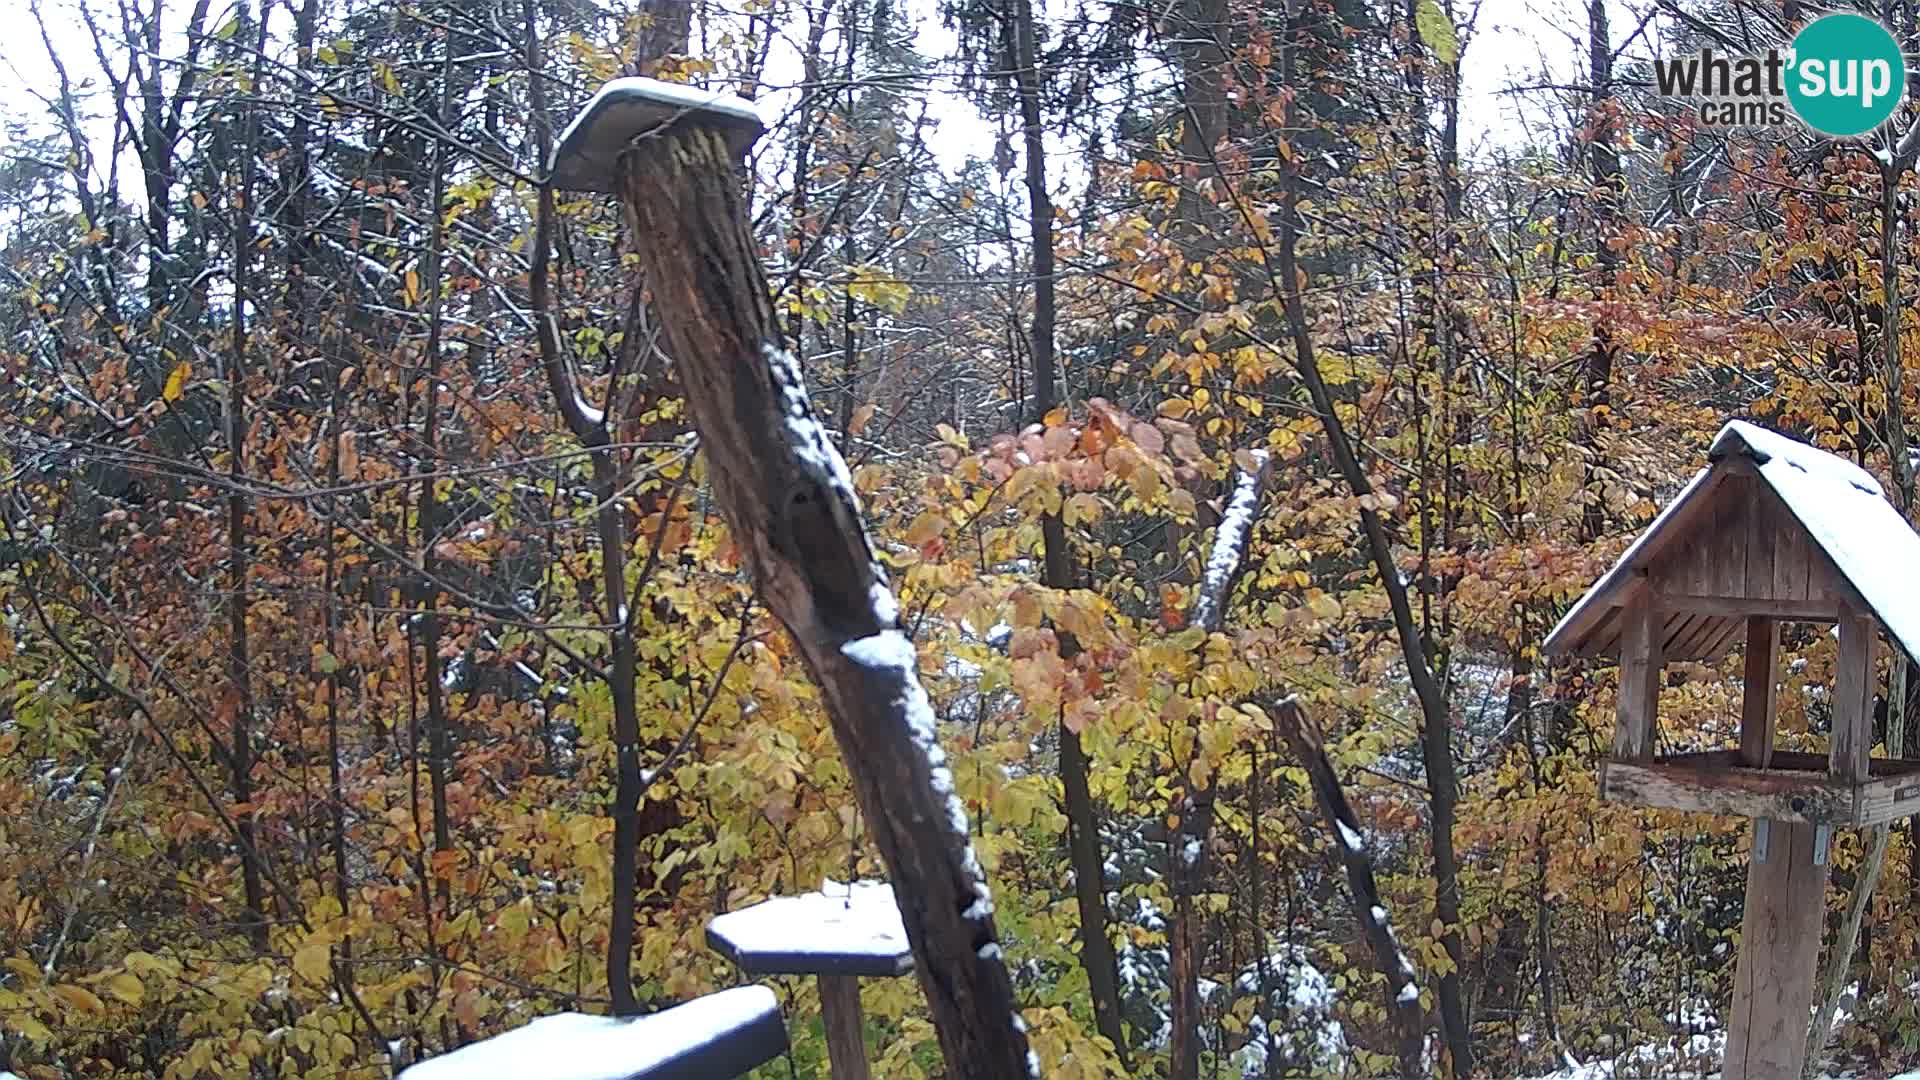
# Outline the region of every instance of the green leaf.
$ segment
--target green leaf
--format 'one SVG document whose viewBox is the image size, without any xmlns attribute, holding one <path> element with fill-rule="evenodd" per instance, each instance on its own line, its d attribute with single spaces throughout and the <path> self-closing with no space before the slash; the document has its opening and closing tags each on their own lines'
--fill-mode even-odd
<svg viewBox="0 0 1920 1080">
<path fill-rule="evenodd" d="M 240 19 L 236 16 L 217 29 L 212 36 L 216 39 L 223 41 L 231 39 L 237 32 L 240 27 Z"/>
<path fill-rule="evenodd" d="M 1455 28 L 1451 20 L 1434 0 L 1419 0 L 1415 15 L 1416 27 L 1420 37 L 1441 62 L 1450 66 L 1456 63 L 1458 56 L 1458 41 Z"/>
</svg>

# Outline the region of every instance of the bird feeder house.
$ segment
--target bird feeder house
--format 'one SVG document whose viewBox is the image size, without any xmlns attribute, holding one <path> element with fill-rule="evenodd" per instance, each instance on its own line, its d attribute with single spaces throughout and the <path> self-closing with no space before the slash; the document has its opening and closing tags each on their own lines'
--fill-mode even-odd
<svg viewBox="0 0 1920 1080">
<path fill-rule="evenodd" d="M 834 1080 L 866 1080 L 870 1075 L 858 983 L 861 977 L 895 977 L 913 971 L 912 954 L 891 886 L 884 882 L 855 882 L 847 886 L 828 880 L 820 891 L 775 898 L 713 918 L 707 927 L 707 943 L 749 975 L 816 975 L 832 1072 Z"/>
<path fill-rule="evenodd" d="M 1837 456 L 1744 422 L 1728 422 L 1711 445 L 1708 464 L 1547 636 L 1546 652 L 1619 660 L 1619 688 L 1614 743 L 1601 767 L 1600 794 L 1610 802 L 1756 819 L 1724 1078 L 1738 1080 L 1799 1076 L 1822 928 L 1828 849 L 1833 829 L 1877 825 L 1920 812 L 1920 761 L 1870 757 L 1880 632 L 1908 656 L 1920 656 L 1920 602 L 1911 585 L 1920 569 L 1920 540 L 1869 474 Z M 1716 660 L 1741 643 L 1745 648 L 1738 749 L 1658 755 L 1658 702 L 1666 662 Z M 1838 640 L 1827 754 L 1776 751 L 1776 686 L 1781 623 L 1833 624 Z"/>
</svg>

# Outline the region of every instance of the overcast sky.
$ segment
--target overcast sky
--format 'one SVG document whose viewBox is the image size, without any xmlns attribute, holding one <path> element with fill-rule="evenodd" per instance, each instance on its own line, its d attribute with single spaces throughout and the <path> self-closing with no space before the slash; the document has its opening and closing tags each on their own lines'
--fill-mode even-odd
<svg viewBox="0 0 1920 1080">
<path fill-rule="evenodd" d="M 1473 23 L 1462 62 L 1462 148 L 1471 155 L 1526 141 L 1526 133 L 1545 123 L 1552 92 L 1512 92 L 1512 88 L 1572 81 L 1580 71 L 1585 19 L 1584 0 L 1482 0 L 1476 12 L 1457 0 L 1463 20 L 1472 11 Z M 20 0 L 16 0 L 11 34 L 0 35 L 0 121 L 27 121 L 35 130 L 47 130 L 47 113 L 34 91 L 50 94 L 57 81 L 38 32 Z M 955 93 L 936 91 L 933 112 L 941 127 L 933 146 L 943 165 L 952 169 L 971 156 L 990 157 L 995 127 Z M 69 0 L 41 0 L 47 7 L 53 40 L 77 80 L 93 67 L 91 44 Z M 931 14 L 933 0 L 910 0 L 909 8 L 918 19 L 920 52 L 935 58 L 951 55 L 954 39 Z M 106 102 L 96 97 L 90 106 L 97 115 L 89 126 L 99 146 L 110 136 Z M 780 82 L 779 69 L 798 66 L 790 42 L 775 53 L 771 81 Z M 1623 9 L 1613 20 L 1617 39 L 1632 32 L 1634 24 Z M 11 135 L 0 131 L 0 153 L 10 145 Z M 780 94 L 767 103 L 779 107 Z"/>
</svg>

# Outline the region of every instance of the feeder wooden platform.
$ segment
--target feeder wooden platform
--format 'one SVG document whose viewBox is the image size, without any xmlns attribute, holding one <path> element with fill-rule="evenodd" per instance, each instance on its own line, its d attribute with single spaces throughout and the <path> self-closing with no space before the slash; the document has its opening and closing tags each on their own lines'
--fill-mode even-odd
<svg viewBox="0 0 1920 1080">
<path fill-rule="evenodd" d="M 1869 759 L 1870 779 L 1858 784 L 1831 777 L 1827 755 L 1775 751 L 1767 769 L 1744 766 L 1739 751 L 1727 750 L 1673 755 L 1645 760 L 1608 760 L 1601 765 L 1600 792 L 1610 802 L 1719 815 L 1753 817 L 1836 827 L 1862 827 L 1885 824 L 1920 812 L 1920 761 L 1908 759 Z"/>
</svg>

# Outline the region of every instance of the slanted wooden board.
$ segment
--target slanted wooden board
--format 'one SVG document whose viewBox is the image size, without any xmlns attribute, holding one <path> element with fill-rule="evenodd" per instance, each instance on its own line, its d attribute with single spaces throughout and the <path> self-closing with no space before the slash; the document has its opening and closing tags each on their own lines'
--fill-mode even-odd
<svg viewBox="0 0 1920 1080">
<path fill-rule="evenodd" d="M 401 1074 L 401 1080 L 669 1080 L 719 1080 L 736 1077 L 787 1052 L 788 1042 L 776 997 L 769 988 L 748 985 L 712 994 L 644 1017 L 620 1018 L 567 1013 L 539 1018 L 523 1026 L 412 1066 Z"/>
<path fill-rule="evenodd" d="M 1844 827 L 1878 825 L 1920 812 L 1920 761 L 1897 759 L 1869 759 L 1869 778 L 1853 784 L 1829 775 L 1827 755 L 1774 750 L 1769 769 L 1744 767 L 1737 749 L 1677 755 L 1647 760 L 1609 760 L 1602 763 L 1600 787 L 1603 798 L 1611 802 L 1730 816 L 1741 816 Z"/>
</svg>

